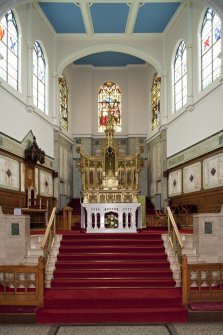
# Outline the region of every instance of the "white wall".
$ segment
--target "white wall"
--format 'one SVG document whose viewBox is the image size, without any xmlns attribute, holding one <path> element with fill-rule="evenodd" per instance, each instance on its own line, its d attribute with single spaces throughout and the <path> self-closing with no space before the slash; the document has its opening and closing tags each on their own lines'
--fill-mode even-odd
<svg viewBox="0 0 223 335">
<path fill-rule="evenodd" d="M 36 137 L 38 145 L 43 149 L 47 156 L 54 157 L 54 145 L 52 121 L 52 103 L 53 99 L 52 92 L 52 81 L 54 46 L 52 33 L 42 25 L 38 14 L 32 11 L 29 11 L 29 7 L 25 5 L 20 7 L 14 11 L 21 37 L 21 52 L 20 54 L 21 62 L 19 91 L 18 92 L 13 89 L 6 83 L 2 80 L 0 84 L 0 117 L 0 132 L 1 132 L 11 137 L 20 142 L 27 134 L 31 129 Z M 47 110 L 48 116 L 34 106 L 33 112 L 31 113 L 27 111 L 27 100 L 29 85 L 28 76 L 32 77 L 32 64 L 29 60 L 28 55 L 28 46 L 31 48 L 36 39 L 38 40 L 43 48 L 46 57 L 48 72 L 48 85 L 49 89 L 48 96 L 48 106 Z"/>
<path fill-rule="evenodd" d="M 72 110 L 72 127 L 74 136 L 86 136 L 90 134 L 97 136 L 100 135 L 104 136 L 104 133 L 98 133 L 97 124 L 97 105 L 98 91 L 101 85 L 110 80 L 116 83 L 120 87 L 122 94 L 122 115 L 123 129 L 121 133 L 117 133 L 117 135 L 124 135 L 135 136 L 139 135 L 144 136 L 147 134 L 148 124 L 148 111 L 149 107 L 148 102 L 148 73 L 150 68 L 147 65 L 131 66 L 119 68 L 96 68 L 89 66 L 77 66 L 73 65 L 69 67 L 70 71 L 66 70 L 67 74 L 69 71 L 69 79 L 70 81 L 72 76 L 72 88 L 70 86 Z"/>
<path fill-rule="evenodd" d="M 183 150 L 216 133 L 222 129 L 223 120 L 222 103 L 223 88 L 220 82 L 222 78 L 222 74 L 214 83 L 201 92 L 200 87 L 200 81 L 199 42 L 199 38 L 200 26 L 203 20 L 203 17 L 207 8 L 198 2 L 192 2 L 191 7 L 189 3 L 182 14 L 178 19 L 173 27 L 167 32 L 165 44 L 166 48 L 165 54 L 166 54 L 168 93 L 168 116 L 167 137 L 167 156 L 169 157 Z M 186 106 L 177 112 L 173 114 L 172 87 L 172 67 L 174 55 L 177 47 L 181 40 L 185 41 L 187 46 L 192 46 L 192 54 L 191 59 L 188 53 L 188 64 L 192 64 L 192 76 L 188 78 L 188 89 L 192 94 L 190 102 L 192 109 L 187 110 Z"/>
<path fill-rule="evenodd" d="M 66 133 L 67 137 L 97 135 L 97 102 L 96 98 L 98 87 L 107 80 L 112 80 L 120 85 L 123 93 L 123 131 L 121 135 L 126 136 L 148 135 L 152 137 L 155 133 L 148 131 L 150 105 L 148 87 L 154 69 L 162 75 L 167 73 L 167 81 L 166 85 L 167 93 L 164 103 L 168 116 L 166 125 L 167 129 L 167 149 L 168 157 L 219 131 L 222 123 L 221 103 L 222 87 L 217 88 L 217 91 L 210 92 L 210 89 L 215 88 L 215 83 L 204 92 L 200 92 L 199 83 L 198 40 L 197 38 L 205 8 L 200 1 L 189 1 L 185 3 L 185 8 L 173 24 L 169 26 L 163 35 L 153 34 L 149 37 L 145 36 L 135 37 L 121 37 L 115 38 L 111 36 L 98 38 L 93 36 L 76 36 L 70 35 L 58 36 L 51 30 L 42 17 L 32 4 L 18 6 L 15 11 L 22 34 L 22 41 L 21 92 L 15 92 L 2 82 L 0 86 L 0 99 L 1 127 L 0 131 L 21 141 L 29 131 L 33 130 L 38 143 L 48 156 L 53 157 L 53 126 L 59 126 L 57 76 L 65 70 L 69 78 L 71 101 L 71 127 L 70 132 Z M 48 116 L 35 109 L 31 114 L 26 111 L 27 93 L 30 86 L 27 80 L 32 67 L 28 57 L 28 50 L 35 40 L 39 40 L 46 54 L 48 65 L 49 90 L 48 99 Z M 175 114 L 172 113 L 172 63 L 175 51 L 180 40 L 184 39 L 187 45 L 192 44 L 192 64 L 193 72 L 188 83 L 192 89 L 192 102 L 193 112 L 189 112 L 184 108 Z M 100 51 L 114 51 L 125 52 L 141 58 L 153 65 L 137 69 L 132 66 L 120 69 L 104 69 L 90 68 L 82 69 L 71 66 L 65 67 L 80 57 Z M 16 99 L 12 98 L 8 91 L 15 95 Z"/>
</svg>

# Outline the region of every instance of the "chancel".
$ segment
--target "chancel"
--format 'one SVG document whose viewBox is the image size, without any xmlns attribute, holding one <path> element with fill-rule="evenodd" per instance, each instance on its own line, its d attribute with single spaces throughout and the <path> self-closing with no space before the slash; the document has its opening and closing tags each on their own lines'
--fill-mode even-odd
<svg viewBox="0 0 223 335">
<path fill-rule="evenodd" d="M 223 94 L 223 0 L 84 0 L 80 1 L 48 0 L 0 0 L 0 323 L 24 322 L 48 325 L 74 324 L 82 325 L 124 325 L 185 323 L 194 320 L 223 320 L 223 126 L 222 100 Z M 52 332 L 59 332 L 59 327 L 53 327 Z"/>
</svg>

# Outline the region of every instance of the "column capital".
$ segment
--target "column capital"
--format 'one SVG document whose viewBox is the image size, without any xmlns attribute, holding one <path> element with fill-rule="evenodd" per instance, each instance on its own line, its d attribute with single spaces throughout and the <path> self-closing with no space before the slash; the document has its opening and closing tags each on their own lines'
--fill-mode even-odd
<svg viewBox="0 0 223 335">
<path fill-rule="evenodd" d="M 29 40 L 26 44 L 27 49 L 32 49 L 33 51 L 33 43 L 30 41 Z"/>
<path fill-rule="evenodd" d="M 194 44 L 190 41 L 187 41 L 186 43 L 186 47 L 187 51 L 188 49 L 192 49 L 193 45 Z"/>
</svg>

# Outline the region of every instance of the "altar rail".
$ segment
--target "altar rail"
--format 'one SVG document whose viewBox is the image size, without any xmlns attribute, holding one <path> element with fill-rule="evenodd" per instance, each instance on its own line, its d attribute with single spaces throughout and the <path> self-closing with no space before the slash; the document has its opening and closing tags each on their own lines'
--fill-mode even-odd
<svg viewBox="0 0 223 335">
<path fill-rule="evenodd" d="M 182 257 L 182 298 L 183 306 L 193 302 L 209 301 L 222 301 L 223 297 L 223 263 L 209 263 L 187 264 L 187 258 L 184 254 Z"/>
<path fill-rule="evenodd" d="M 43 305 L 44 285 L 43 262 L 43 258 L 44 257 L 40 256 L 37 265 L 0 265 L 0 305 L 39 306 L 39 307 Z"/>
</svg>

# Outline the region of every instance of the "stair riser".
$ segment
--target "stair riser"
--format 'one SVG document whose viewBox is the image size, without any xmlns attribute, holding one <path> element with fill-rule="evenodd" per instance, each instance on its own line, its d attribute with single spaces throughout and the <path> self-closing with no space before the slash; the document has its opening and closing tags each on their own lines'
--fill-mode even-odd
<svg viewBox="0 0 223 335">
<path fill-rule="evenodd" d="M 136 323 L 164 323 L 187 322 L 187 314 L 184 310 L 174 313 L 171 311 L 166 310 L 162 313 L 153 312 L 147 313 L 136 313 L 138 312 L 131 313 L 125 312 L 127 313 L 120 313 L 112 314 L 108 313 L 103 315 L 93 313 L 89 314 L 88 313 L 80 315 L 73 313 L 69 313 L 69 310 L 66 315 L 57 314 L 53 315 L 47 315 L 47 323 L 50 324 L 57 323 L 64 324 L 62 323 L 71 324 L 91 324 L 120 323 L 127 324 L 131 323 L 135 324 Z M 41 322 L 45 323 L 45 317 L 41 318 L 40 314 L 37 321 L 41 323 Z"/>
<path fill-rule="evenodd" d="M 161 299 L 157 302 L 157 300 L 151 299 L 127 300 L 129 299 L 123 300 L 116 300 L 112 301 L 108 300 L 102 301 L 104 300 L 87 300 L 89 301 L 76 300 L 70 301 L 59 299 L 58 300 L 48 301 L 45 303 L 45 307 L 50 308 L 61 308 L 61 306 L 66 305 L 66 308 L 84 308 L 87 306 L 91 306 L 92 310 L 94 308 L 128 308 L 132 306 L 139 308 L 144 308 L 153 306 L 156 307 L 180 307 L 182 303 L 180 299 L 176 300 L 176 299 L 171 300 Z"/>
<path fill-rule="evenodd" d="M 140 246 L 134 247 L 122 247 L 118 246 L 114 247 L 115 246 L 107 247 L 108 246 L 102 247 L 75 247 L 66 247 L 62 246 L 59 248 L 59 252 L 62 253 L 97 253 L 102 252 L 109 253 L 113 252 L 118 253 L 133 253 L 131 252 L 138 253 L 162 253 L 162 255 L 165 251 L 164 247 L 138 247 Z"/>
<path fill-rule="evenodd" d="M 60 272 L 54 271 L 53 275 L 54 279 L 63 279 L 67 278 L 69 279 L 74 278 L 72 279 L 79 278 L 96 278 L 101 279 L 106 277 L 115 278 L 119 277 L 120 278 L 148 278 L 146 279 L 155 278 L 165 278 L 172 279 L 172 273 L 171 271 L 167 272 L 158 272 L 148 273 L 144 272 L 144 273 L 136 271 L 132 272 L 110 271 L 102 271 L 98 272 L 92 271 L 87 272 L 85 271 L 64 272 Z"/>
<path fill-rule="evenodd" d="M 143 254 L 131 254 L 133 255 L 123 253 L 123 254 L 97 254 L 75 255 L 59 254 L 57 258 L 58 261 L 103 261 L 124 260 L 129 261 L 136 260 L 140 261 L 145 260 L 150 261 L 148 260 L 155 261 L 153 260 L 161 261 L 165 261 L 168 257 L 164 254 L 159 255 L 157 254 L 152 255 L 148 254 L 149 255 Z"/>
<path fill-rule="evenodd" d="M 85 281 L 83 280 L 79 281 L 77 280 L 76 282 L 72 281 L 69 283 L 64 283 L 64 281 L 58 281 L 52 280 L 51 285 L 52 288 L 67 289 L 72 289 L 77 288 L 75 289 L 86 288 L 116 288 L 114 287 L 121 288 L 119 287 L 126 288 L 138 288 L 145 287 L 143 288 L 162 287 L 160 288 L 167 287 L 175 287 L 175 282 L 172 280 L 164 282 L 163 280 L 159 281 L 157 280 L 153 282 L 144 280 L 145 281 L 135 282 L 128 282 L 126 279 L 121 282 L 122 281 L 113 280 L 113 281 L 109 279 L 109 280 L 104 279 L 102 280 L 98 280 L 93 282 L 93 280 Z"/>
<path fill-rule="evenodd" d="M 63 236 L 63 240 L 65 240 L 82 241 L 83 243 L 86 241 L 92 240 L 96 241 L 109 240 L 126 240 L 124 241 L 133 240 L 138 241 L 143 240 L 150 241 L 154 240 L 159 241 L 161 240 L 161 234 L 157 233 L 153 234 L 152 233 L 148 235 L 148 234 L 142 235 L 144 234 L 136 233 L 120 233 L 122 234 L 117 233 L 111 234 L 113 233 L 100 233 L 84 234 L 86 233 L 80 234 L 78 233 L 77 235 L 73 234 L 64 234 Z"/>
<path fill-rule="evenodd" d="M 143 262 L 133 263 L 113 262 L 109 262 L 111 263 L 105 262 L 103 265 L 103 262 L 96 262 L 92 263 L 86 262 L 56 262 L 55 267 L 57 269 L 68 269 L 72 270 L 87 269 L 97 269 L 104 270 L 115 269 L 119 270 L 126 269 L 136 269 L 141 270 L 145 269 L 150 270 L 158 268 L 159 269 L 169 269 L 170 267 L 169 263 L 166 260 L 165 262 L 149 263 L 144 264 Z"/>
<path fill-rule="evenodd" d="M 160 247 L 163 246 L 163 241 L 161 240 L 124 240 L 124 241 L 120 239 L 118 240 L 101 240 L 99 241 L 98 239 L 96 240 L 91 239 L 82 241 L 80 240 L 66 239 L 61 241 L 61 246 L 110 246 L 118 246 L 122 245 L 123 247 L 128 246 L 147 246 L 145 247 L 152 246 L 156 246 Z"/>
</svg>

